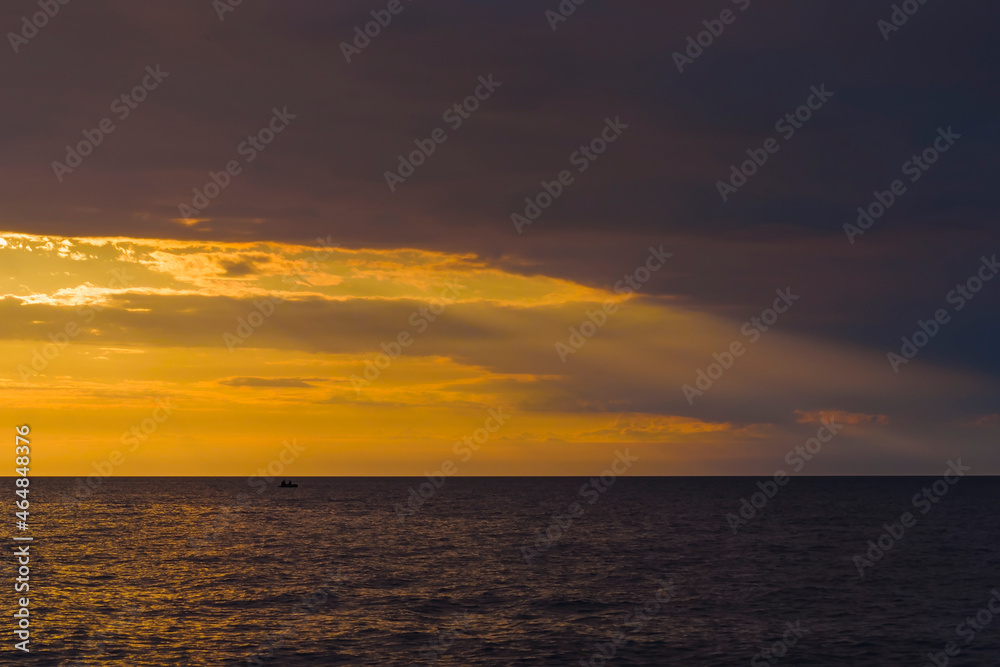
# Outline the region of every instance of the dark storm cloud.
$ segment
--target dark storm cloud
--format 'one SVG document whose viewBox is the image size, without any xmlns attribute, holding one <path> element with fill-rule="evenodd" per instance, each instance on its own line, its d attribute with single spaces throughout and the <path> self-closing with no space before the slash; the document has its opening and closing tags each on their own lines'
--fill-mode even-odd
<svg viewBox="0 0 1000 667">
<path fill-rule="evenodd" d="M 996 34 L 997 6 L 970 0 L 927 4 L 886 42 L 875 24 L 891 13 L 891 2 L 753 2 L 681 75 L 671 55 L 732 2 L 667 4 L 589 0 L 553 32 L 543 14 L 558 2 L 404 2 L 404 11 L 347 64 L 339 46 L 384 3 L 244 2 L 220 21 L 210 1 L 160 4 L 108 0 L 67 5 L 28 43 L 1 60 L 8 106 L 0 133 L 0 190 L 10 231 L 71 235 L 305 241 L 329 234 L 344 247 L 413 247 L 477 253 L 506 267 L 606 286 L 634 267 L 648 242 L 669 242 L 676 259 L 649 287 L 650 294 L 674 295 L 693 308 L 744 318 L 763 307 L 770 290 L 792 284 L 806 296 L 786 326 L 887 351 L 939 306 L 945 294 L 987 254 L 1000 250 L 995 230 L 1000 47 Z M 982 332 L 995 328 L 1000 284 L 991 285 L 926 351 L 929 359 L 999 372 L 1000 356 Z M 963 137 L 853 246 L 841 227 L 900 175 L 901 164 L 933 141 L 939 127 L 951 127 Z M 630 128 L 520 237 L 509 218 L 569 164 L 570 155 L 617 115 Z M 474 92 L 479 76 L 492 74 L 503 85 L 393 194 L 382 174 L 442 123 L 442 112 Z M 814 84 L 836 93 L 727 203 L 721 200 L 715 183 L 772 135 L 775 121 L 805 102 Z M 179 208 L 239 154 L 239 146 L 285 106 L 296 119 L 212 200 L 195 226 L 178 225 Z M 108 116 L 116 129 L 60 183 L 50 165 Z M 111 111 L 113 101 L 142 81 L 148 65 L 170 73 L 124 120 Z M 13 31 L 37 5 L 19 0 L 0 9 L 0 28 Z"/>
</svg>

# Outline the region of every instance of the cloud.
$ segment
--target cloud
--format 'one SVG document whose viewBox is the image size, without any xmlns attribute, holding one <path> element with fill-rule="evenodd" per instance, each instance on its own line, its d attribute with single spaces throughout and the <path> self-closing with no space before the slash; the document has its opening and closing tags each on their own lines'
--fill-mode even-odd
<svg viewBox="0 0 1000 667">
<path fill-rule="evenodd" d="M 208 4 L 93 0 L 73 21 L 54 21 L 28 46 L 4 86 L 12 105 L 0 177 L 6 232 L 0 236 L 0 255 L 14 275 L 0 276 L 0 340 L 16 368 L 76 325 L 71 343 L 37 381 L 49 381 L 65 363 L 72 387 L 104 383 L 119 354 L 97 362 L 76 350 L 133 347 L 129 369 L 148 378 L 197 372 L 189 358 L 226 368 L 199 378 L 209 399 L 221 399 L 216 378 L 292 380 L 321 389 L 324 409 L 348 409 L 353 393 L 346 380 L 412 324 L 410 318 L 452 280 L 468 287 L 382 375 L 367 400 L 384 406 L 509 399 L 529 413 L 596 423 L 532 427 L 539 433 L 669 437 L 671 424 L 732 424 L 727 436 L 758 445 L 749 428 L 796 436 L 817 414 L 840 414 L 877 446 L 857 445 L 858 461 L 946 450 L 957 423 L 978 423 L 999 410 L 1000 349 L 983 332 L 995 329 L 1000 287 L 987 287 L 896 377 L 883 356 L 917 328 L 995 244 L 998 88 L 993 31 L 997 9 L 987 3 L 940 4 L 885 46 L 875 26 L 887 8 L 863 2 L 755 3 L 682 75 L 670 56 L 713 15 L 698 3 L 586 3 L 555 33 L 534 1 L 414 3 L 350 65 L 338 45 L 371 16 L 364 2 L 243 3 L 222 23 Z M 852 246 L 842 228 L 942 126 L 951 125 L 965 137 Z M 583 348 L 563 365 L 552 348 L 642 260 L 649 244 L 663 244 L 675 257 Z M 692 406 L 678 391 L 787 285 L 803 296 L 800 304 Z M 774 132 L 774 121 L 801 104 L 811 84 L 825 84 L 837 95 L 725 204 L 715 184 Z M 384 175 L 487 73 L 504 84 L 393 194 Z M 509 218 L 556 176 L 609 115 L 631 126 L 520 236 Z M 171 76 L 60 184 L 50 165 L 110 113 L 109 105 L 158 62 Z M 192 221 L 179 220 L 178 207 L 237 155 L 236 147 L 284 105 L 298 117 Z M 222 338 L 272 295 L 284 299 L 237 351 L 226 351 Z M 224 398 L 268 410 L 261 393 L 224 390 Z M 0 9 L 0 19 L 17 26 L 23 11 L 10 3 Z M 315 262 L 318 237 L 340 246 Z M 112 269 L 135 276 L 130 285 L 111 285 Z M 52 68 L 52 57 L 80 43 L 71 58 Z M 960 443 L 980 444 L 969 428 Z"/>
<path fill-rule="evenodd" d="M 242 262 L 223 262 L 222 265 L 225 270 L 225 276 L 237 277 L 251 275 L 256 272 L 253 262 L 244 261 Z"/>
<path fill-rule="evenodd" d="M 994 429 L 1000 426 L 1000 414 L 994 413 L 979 416 L 971 420 L 967 420 L 960 423 L 960 426 L 967 427 L 989 429 Z"/>
<path fill-rule="evenodd" d="M 796 410 L 797 420 L 798 423 L 817 423 L 823 420 L 833 421 L 838 423 L 851 425 L 862 424 L 870 424 L 887 425 L 890 421 L 888 416 L 880 414 L 851 413 L 839 410 L 820 410 L 808 411 Z"/>
<path fill-rule="evenodd" d="M 317 382 L 324 382 L 326 378 L 320 378 L 314 377 L 310 378 L 250 377 L 234 377 L 223 380 L 219 380 L 219 384 L 234 387 L 272 387 L 295 388 L 311 388 L 315 387 Z"/>
</svg>

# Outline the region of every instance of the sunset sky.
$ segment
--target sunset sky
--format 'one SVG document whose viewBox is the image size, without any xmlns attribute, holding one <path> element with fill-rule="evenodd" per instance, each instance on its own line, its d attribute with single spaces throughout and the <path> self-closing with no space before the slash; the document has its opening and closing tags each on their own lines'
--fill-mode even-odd
<svg viewBox="0 0 1000 667">
<path fill-rule="evenodd" d="M 958 310 L 948 295 L 998 253 L 998 7 L 967 1 L 926 5 L 886 41 L 877 26 L 892 3 L 748 3 L 584 3 L 553 30 L 545 14 L 556 2 L 410 2 L 348 64 L 341 46 L 386 3 L 247 0 L 220 18 L 209 0 L 156 4 L 103 0 L 64 6 L 33 38 L 4 54 L 0 245 L 0 408 L 5 424 L 32 426 L 34 475 L 86 475 L 117 450 L 126 458 L 115 475 L 248 475 L 275 459 L 288 439 L 306 448 L 285 475 L 422 475 L 453 459 L 462 475 L 598 475 L 625 448 L 638 458 L 634 475 L 771 474 L 828 419 L 845 426 L 801 474 L 939 474 L 957 456 L 977 474 L 1000 474 L 1000 354 L 996 350 L 1000 280 L 989 281 Z M 672 54 L 729 7 L 737 18 L 681 73 Z M 843 229 L 897 178 L 908 188 L 865 233 L 850 240 Z M 886 357 L 943 308 L 951 317 L 913 359 L 895 371 Z M 724 202 L 717 184 L 772 136 L 781 147 Z M 390 190 L 385 175 L 439 127 L 447 135 L 414 173 Z M 833 95 L 787 140 L 774 126 L 824 85 Z M 933 144 L 943 127 L 961 136 L 914 182 L 902 165 Z M 573 181 L 526 227 L 511 220 L 565 171 Z M 683 390 L 738 341 L 745 351 L 692 401 Z M 452 447 L 483 427 L 493 409 L 509 417 L 467 462 Z M 99 127 L 105 117 L 115 126 L 71 172 L 52 166 Z M 19 1 L 0 9 L 0 24 L 13 31 L 38 5 Z M 227 183 L 193 218 L 182 210 L 212 178 Z M 780 302 L 779 292 L 797 297 L 766 331 L 749 322 Z M 611 122 L 624 126 L 599 156 L 580 158 Z M 456 128 L 445 112 L 478 91 L 477 107 Z M 402 333 L 411 343 L 377 373 L 370 368 Z M 603 322 L 578 350 L 569 341 L 589 315 Z M 150 421 L 159 406 L 155 430 L 130 452 L 127 433 Z M 114 102 L 146 80 L 145 99 L 124 113 Z M 243 143 L 269 126 L 274 140 L 258 151 Z M 639 268 L 649 279 L 633 290 L 620 287 Z M 650 272 L 651 249 L 671 256 Z"/>
</svg>

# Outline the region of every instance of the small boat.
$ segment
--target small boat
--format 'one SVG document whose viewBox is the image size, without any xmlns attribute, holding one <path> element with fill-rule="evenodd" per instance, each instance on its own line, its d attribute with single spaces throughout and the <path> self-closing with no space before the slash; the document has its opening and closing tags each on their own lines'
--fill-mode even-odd
<svg viewBox="0 0 1000 667">
<path fill-rule="evenodd" d="M 279 486 L 281 488 L 297 488 L 299 484 L 295 484 L 290 481 L 282 480 Z"/>
</svg>

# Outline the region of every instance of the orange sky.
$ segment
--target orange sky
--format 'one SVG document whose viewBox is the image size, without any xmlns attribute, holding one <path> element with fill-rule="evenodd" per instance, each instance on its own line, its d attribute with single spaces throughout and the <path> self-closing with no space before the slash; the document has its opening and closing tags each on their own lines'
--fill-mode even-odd
<svg viewBox="0 0 1000 667">
<path fill-rule="evenodd" d="M 399 249 L 339 249 L 330 238 L 309 246 L 188 242 L 115 238 L 69 239 L 5 233 L 0 258 L 12 270 L 3 285 L 1 345 L 9 362 L 0 382 L 6 422 L 31 424 L 35 439 L 34 473 L 41 475 L 85 475 L 112 465 L 115 475 L 249 475 L 281 454 L 283 441 L 293 439 L 304 451 L 286 470 L 297 475 L 420 475 L 454 459 L 461 474 L 594 474 L 623 447 L 640 457 L 633 474 L 768 474 L 781 465 L 785 452 L 814 433 L 823 414 L 849 423 L 814 474 L 879 454 L 918 462 L 926 458 L 930 434 L 912 433 L 888 415 L 851 409 L 850 405 L 890 394 L 917 405 L 976 391 L 977 379 L 935 369 L 913 369 L 904 382 L 886 371 L 882 354 L 785 334 L 776 327 L 752 343 L 740 333 L 742 323 L 679 308 L 668 299 L 607 291 L 545 276 L 509 273 L 472 256 Z M 680 389 L 738 339 L 748 347 L 719 380 L 691 404 Z M 469 457 L 457 442 L 482 436 L 492 409 L 506 418 Z M 592 334 L 578 350 L 560 356 L 556 344 L 570 345 L 571 326 Z M 606 313 L 599 328 L 582 325 L 597 310 Z"/>
</svg>

